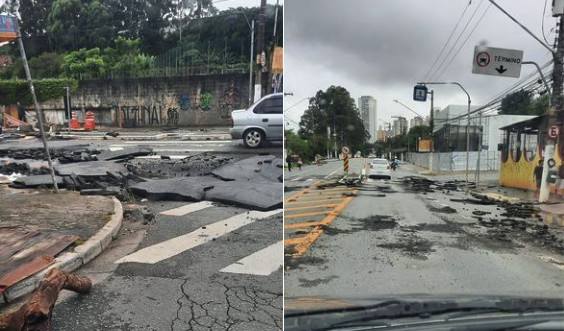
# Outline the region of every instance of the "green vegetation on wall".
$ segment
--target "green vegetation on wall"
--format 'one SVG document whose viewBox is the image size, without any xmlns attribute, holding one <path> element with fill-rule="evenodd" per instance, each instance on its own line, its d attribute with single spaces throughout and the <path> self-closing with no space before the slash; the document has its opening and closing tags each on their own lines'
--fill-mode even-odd
<svg viewBox="0 0 564 331">
<path fill-rule="evenodd" d="M 14 104 L 18 101 L 27 106 L 32 106 L 33 102 L 29 87 L 28 82 L 24 80 L 0 80 L 0 105 L 10 105 Z M 70 79 L 44 79 L 42 80 L 35 80 L 33 82 L 38 102 L 42 102 L 63 97 L 65 93 L 64 87 L 68 85 L 70 88 L 71 93 L 75 91 L 78 85 L 76 80 Z"/>
</svg>

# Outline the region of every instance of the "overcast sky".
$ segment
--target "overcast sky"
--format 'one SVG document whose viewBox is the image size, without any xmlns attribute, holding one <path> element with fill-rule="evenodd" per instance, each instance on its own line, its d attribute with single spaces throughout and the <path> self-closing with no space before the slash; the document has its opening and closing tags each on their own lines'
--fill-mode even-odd
<svg viewBox="0 0 564 331">
<path fill-rule="evenodd" d="M 310 96 L 333 85 L 339 85 L 347 88 L 356 101 L 362 95 L 371 95 L 377 99 L 377 118 L 389 122 L 392 115 L 400 115 L 410 119 L 416 115 L 392 101 L 397 99 L 424 116 L 429 114 L 430 104 L 412 101 L 413 85 L 424 78 L 442 49 L 469 1 L 461 0 L 286 0 L 284 15 L 285 38 L 284 43 L 284 86 L 285 92 L 293 92 L 294 96 L 285 96 L 285 109 Z M 435 67 L 439 65 L 476 9 L 478 10 L 439 72 L 444 68 L 459 48 L 463 46 L 450 65 L 439 78 L 435 75 L 434 80 L 455 81 L 465 86 L 471 96 L 473 106 L 486 103 L 519 79 L 476 75 L 471 73 L 474 47 L 481 44 L 494 47 L 524 50 L 524 59 L 542 64 L 550 60 L 551 56 L 547 50 L 487 0 L 472 0 L 450 43 Z M 541 28 L 545 0 L 497 0 L 496 2 L 542 39 Z M 467 104 L 466 95 L 456 86 L 433 86 L 436 94 L 435 106 L 444 107 L 450 104 Z M 544 19 L 547 38 L 551 45 L 554 41 L 555 19 L 551 17 L 551 0 L 548 5 Z M 288 111 L 286 116 L 297 123 L 309 103 L 304 101 Z M 532 66 L 522 66 L 521 77 L 534 70 Z M 474 26 L 478 26 L 465 44 L 463 42 Z M 485 15 L 480 23 L 476 24 L 485 11 Z M 289 120 L 291 127 L 298 127 Z"/>
</svg>

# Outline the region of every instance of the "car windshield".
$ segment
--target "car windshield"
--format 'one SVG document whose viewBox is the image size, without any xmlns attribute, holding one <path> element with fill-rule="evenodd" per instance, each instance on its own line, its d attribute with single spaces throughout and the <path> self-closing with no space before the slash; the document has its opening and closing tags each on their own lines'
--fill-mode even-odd
<svg viewBox="0 0 564 331">
<path fill-rule="evenodd" d="M 293 94 L 285 97 L 285 147 L 313 165 L 285 173 L 285 222 L 284 226 L 285 264 L 284 284 L 285 302 L 293 307 L 324 308 L 346 307 L 365 301 L 420 295 L 430 298 L 507 297 L 564 298 L 564 131 L 558 118 L 564 111 L 561 79 L 564 70 L 554 63 L 554 51 L 564 51 L 564 4 L 560 1 L 501 0 L 491 1 L 350 0 L 345 3 L 337 0 L 285 0 L 285 67 L 284 88 Z M 315 155 L 323 155 L 327 160 L 315 163 Z"/>
</svg>

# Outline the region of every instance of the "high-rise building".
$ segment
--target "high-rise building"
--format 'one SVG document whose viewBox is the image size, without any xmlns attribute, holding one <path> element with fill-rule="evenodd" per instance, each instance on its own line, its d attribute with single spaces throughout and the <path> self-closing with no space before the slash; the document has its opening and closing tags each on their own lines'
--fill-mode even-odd
<svg viewBox="0 0 564 331">
<path fill-rule="evenodd" d="M 359 112 L 365 128 L 370 134 L 369 142 L 373 144 L 376 140 L 377 134 L 377 103 L 376 99 L 371 96 L 361 96 L 358 102 L 358 106 Z"/>
<path fill-rule="evenodd" d="M 393 122 L 393 134 L 394 136 L 398 136 L 403 134 L 407 134 L 408 130 L 408 126 L 407 119 L 403 117 L 399 116 L 401 117 L 396 117 Z"/>
<path fill-rule="evenodd" d="M 427 120 L 419 116 L 416 116 L 416 117 L 410 120 L 410 128 L 412 128 L 416 126 L 428 126 L 429 124 Z"/>
<path fill-rule="evenodd" d="M 376 141 L 383 142 L 385 142 L 387 139 L 387 134 L 386 130 L 383 129 L 381 125 L 377 132 L 376 139 Z"/>
</svg>

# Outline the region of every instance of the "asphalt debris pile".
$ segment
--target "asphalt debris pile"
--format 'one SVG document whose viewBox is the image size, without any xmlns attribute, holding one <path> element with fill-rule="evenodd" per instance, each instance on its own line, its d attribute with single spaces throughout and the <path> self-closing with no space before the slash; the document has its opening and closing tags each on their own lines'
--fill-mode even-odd
<svg viewBox="0 0 564 331">
<path fill-rule="evenodd" d="M 97 160 L 96 155 L 101 153 L 101 151 L 96 149 L 90 149 L 88 145 L 77 145 L 68 147 L 52 149 L 49 150 L 51 158 L 61 163 L 88 162 Z M 22 160 L 26 159 L 47 161 L 47 157 L 43 148 L 32 148 L 28 149 L 0 149 L 0 158 L 9 158 L 17 160 Z"/>
<path fill-rule="evenodd" d="M 176 177 L 170 178 L 162 178 L 151 180 L 131 186 L 131 191 L 136 195 L 153 200 L 164 200 L 197 201 L 206 200 L 258 210 L 270 210 L 283 207 L 283 196 L 281 184 L 282 168 L 282 160 L 271 156 L 256 156 L 235 162 L 219 161 L 226 164 L 212 171 L 210 176 L 200 175 L 180 178 Z M 199 161 L 209 162 L 213 158 L 200 156 Z M 189 172 L 190 166 L 186 165 Z"/>
<path fill-rule="evenodd" d="M 189 155 L 185 158 L 178 160 L 171 160 L 163 159 L 159 160 L 151 159 L 135 160 L 125 163 L 126 168 L 135 175 L 152 179 L 163 179 L 179 177 L 202 176 L 211 175 L 212 171 L 222 166 L 236 162 L 237 158 L 230 156 L 217 156 L 210 153 L 200 153 L 202 154 Z"/>
<path fill-rule="evenodd" d="M 56 181 L 59 188 L 80 191 L 80 195 L 95 195 L 114 196 L 123 201 L 127 201 L 135 196 L 147 198 L 151 200 L 175 200 L 195 202 L 205 200 L 257 210 L 270 210 L 283 207 L 283 196 L 281 184 L 283 163 L 281 159 L 269 155 L 255 156 L 238 161 L 235 157 L 213 155 L 209 152 L 190 155 L 180 160 L 137 159 L 136 156 L 144 156 L 152 154 L 153 150 L 147 147 L 135 147 L 104 151 L 97 151 L 82 147 L 63 150 L 54 150 L 53 156 L 59 158 L 55 166 Z M 11 183 L 10 187 L 21 188 L 53 187 L 52 179 L 48 171 L 40 170 L 43 175 L 22 177 Z M 1 150 L 3 156 L 21 159 L 42 159 L 43 152 L 40 148 L 26 150 Z M 11 164 L 4 171 L 23 170 L 30 175 L 35 174 L 28 166 Z"/>
<path fill-rule="evenodd" d="M 416 176 L 409 176 L 401 178 L 400 182 L 405 186 L 407 191 L 418 193 L 422 192 L 425 193 L 430 193 L 438 191 L 447 193 L 451 191 L 460 191 L 466 186 L 466 182 L 457 180 L 445 181 L 437 181 L 429 179 L 424 177 Z M 475 186 L 475 183 L 470 183 L 470 186 Z"/>
<path fill-rule="evenodd" d="M 155 215 L 147 206 L 135 204 L 128 204 L 124 206 L 123 215 L 125 219 L 134 222 L 141 222 L 144 226 L 151 222 L 155 221 Z"/>
<path fill-rule="evenodd" d="M 0 174 L 9 175 L 13 174 L 30 175 L 35 175 L 50 174 L 48 167 L 32 168 L 28 163 L 22 163 L 12 162 L 5 164 L 0 164 Z"/>
</svg>

